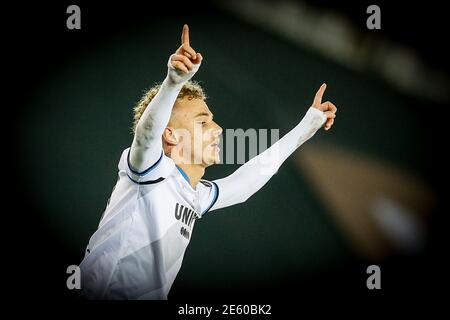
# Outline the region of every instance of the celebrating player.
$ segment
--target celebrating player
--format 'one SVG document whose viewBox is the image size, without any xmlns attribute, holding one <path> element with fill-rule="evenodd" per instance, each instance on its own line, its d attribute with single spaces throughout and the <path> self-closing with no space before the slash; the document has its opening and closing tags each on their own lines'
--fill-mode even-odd
<svg viewBox="0 0 450 320">
<path fill-rule="evenodd" d="M 243 165 L 229 176 L 218 180 L 208 181 L 202 179 L 207 167 L 219 161 L 219 145 L 222 129 L 213 119 L 213 114 L 206 104 L 204 93 L 200 85 L 190 80 L 200 68 L 203 56 L 190 46 L 188 25 L 183 26 L 181 45 L 169 59 L 167 76 L 161 84 L 150 89 L 135 108 L 134 137 L 131 146 L 123 151 L 118 166 L 118 179 L 97 230 L 90 239 L 81 265 L 82 289 L 85 296 L 92 299 L 166 299 L 180 267 L 196 220 L 201 218 L 208 212 L 244 202 L 252 195 L 263 187 L 286 159 L 301 145 L 315 134 L 322 126 L 327 130 L 332 127 L 337 109 L 332 102 L 321 102 L 326 86 L 321 86 L 315 96 L 313 103 L 297 126 L 269 148 Z"/>
</svg>

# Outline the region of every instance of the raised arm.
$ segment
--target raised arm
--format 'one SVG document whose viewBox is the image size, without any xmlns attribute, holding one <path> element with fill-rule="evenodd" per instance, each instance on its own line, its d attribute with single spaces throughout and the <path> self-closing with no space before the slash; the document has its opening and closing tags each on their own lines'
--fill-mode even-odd
<svg viewBox="0 0 450 320">
<path fill-rule="evenodd" d="M 186 82 L 193 77 L 199 68 L 203 58 L 201 54 L 196 52 L 190 45 L 189 36 L 189 28 L 184 24 L 181 39 L 181 45 L 174 54 L 171 55 L 168 62 L 168 72 L 166 78 L 162 83 L 159 91 L 146 108 L 141 117 L 136 127 L 135 133 L 130 150 L 130 164 L 133 170 L 140 172 L 144 171 L 158 161 L 162 154 L 162 135 L 169 121 L 173 106 L 181 89 Z"/>
<path fill-rule="evenodd" d="M 217 184 L 219 190 L 219 194 L 216 202 L 210 211 L 244 202 L 252 195 L 262 188 L 278 170 L 284 161 L 301 145 L 313 136 L 320 127 L 324 126 L 325 130 L 329 130 L 333 124 L 337 107 L 329 101 L 322 103 L 322 98 L 327 85 L 323 84 L 316 94 L 313 104 L 299 124 L 278 141 L 269 148 L 243 165 L 230 175 L 222 179 L 213 181 Z"/>
</svg>

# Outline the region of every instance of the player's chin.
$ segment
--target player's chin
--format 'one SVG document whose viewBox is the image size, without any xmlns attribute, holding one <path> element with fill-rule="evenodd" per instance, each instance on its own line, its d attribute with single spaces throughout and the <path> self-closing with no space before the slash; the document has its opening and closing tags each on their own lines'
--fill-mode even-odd
<svg viewBox="0 0 450 320">
<path fill-rule="evenodd" d="M 204 157 L 203 162 L 206 168 L 207 167 L 208 167 L 215 164 L 219 164 L 220 162 L 220 155 L 219 151 L 215 150 L 212 150 L 211 154 L 207 155 L 209 156 Z"/>
</svg>

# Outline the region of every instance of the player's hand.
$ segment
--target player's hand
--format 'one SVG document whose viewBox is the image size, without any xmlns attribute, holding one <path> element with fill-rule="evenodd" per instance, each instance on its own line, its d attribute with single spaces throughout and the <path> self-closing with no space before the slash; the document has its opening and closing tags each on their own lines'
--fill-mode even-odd
<svg viewBox="0 0 450 320">
<path fill-rule="evenodd" d="M 201 54 L 197 52 L 190 46 L 189 33 L 189 27 L 185 24 L 183 27 L 181 38 L 181 46 L 177 49 L 175 53 L 170 56 L 168 63 L 169 71 L 168 76 L 171 81 L 176 84 L 181 84 L 187 81 L 192 78 L 199 68 L 201 64 L 203 58 Z"/>
<path fill-rule="evenodd" d="M 323 126 L 325 130 L 329 130 L 332 126 L 336 117 L 337 108 L 336 107 L 332 102 L 328 101 L 322 103 L 322 98 L 326 88 L 326 84 L 325 83 L 321 85 L 321 86 L 317 92 L 314 99 L 312 107 L 316 108 L 323 112 L 327 118 L 326 122 Z"/>
</svg>

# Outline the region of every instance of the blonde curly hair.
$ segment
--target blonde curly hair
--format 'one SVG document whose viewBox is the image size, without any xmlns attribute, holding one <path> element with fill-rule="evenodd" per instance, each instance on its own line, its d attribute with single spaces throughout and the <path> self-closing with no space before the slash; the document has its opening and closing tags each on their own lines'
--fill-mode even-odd
<svg viewBox="0 0 450 320">
<path fill-rule="evenodd" d="M 137 125 L 143 113 L 148 105 L 152 100 L 160 89 L 161 84 L 159 83 L 148 89 L 134 108 L 134 120 L 132 129 L 134 134 Z M 205 93 L 202 87 L 198 82 L 189 80 L 185 84 L 182 88 L 177 98 L 177 99 L 181 99 L 187 96 L 189 100 L 196 99 L 201 99 L 205 100 L 207 98 Z"/>
</svg>

